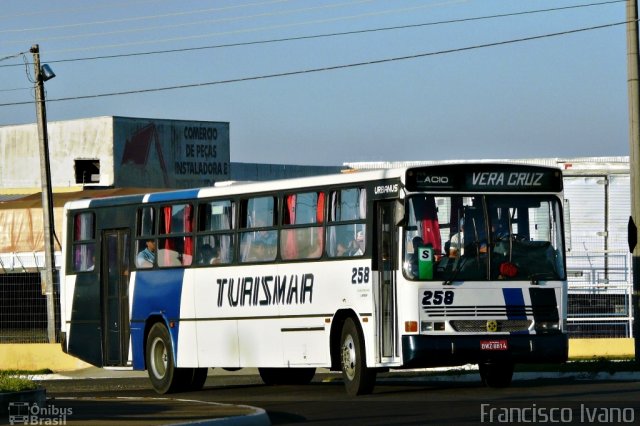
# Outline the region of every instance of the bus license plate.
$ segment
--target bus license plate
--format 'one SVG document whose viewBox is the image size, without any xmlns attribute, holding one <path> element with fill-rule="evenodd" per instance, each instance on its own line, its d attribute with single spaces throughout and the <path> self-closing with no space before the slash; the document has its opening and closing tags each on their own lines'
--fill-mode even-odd
<svg viewBox="0 0 640 426">
<path fill-rule="evenodd" d="M 480 340 L 481 350 L 493 351 L 498 350 L 508 350 L 508 347 L 507 340 Z"/>
</svg>

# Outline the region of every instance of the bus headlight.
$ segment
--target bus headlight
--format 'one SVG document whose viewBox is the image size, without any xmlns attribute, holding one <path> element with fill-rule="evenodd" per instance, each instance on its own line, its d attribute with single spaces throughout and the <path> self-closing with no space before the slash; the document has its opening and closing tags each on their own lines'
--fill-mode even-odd
<svg viewBox="0 0 640 426">
<path fill-rule="evenodd" d="M 535 326 L 535 330 L 539 333 L 557 332 L 560 329 L 558 321 L 539 321 L 541 322 L 536 322 Z"/>
</svg>

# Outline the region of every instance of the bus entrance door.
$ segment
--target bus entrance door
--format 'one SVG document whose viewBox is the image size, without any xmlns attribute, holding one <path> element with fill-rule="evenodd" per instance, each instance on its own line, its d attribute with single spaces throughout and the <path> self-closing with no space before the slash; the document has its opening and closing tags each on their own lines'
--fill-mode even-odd
<svg viewBox="0 0 640 426">
<path fill-rule="evenodd" d="M 130 266 L 129 261 L 130 236 L 128 229 L 117 229 L 103 231 L 102 248 L 103 258 L 101 288 L 102 298 L 103 322 L 102 326 L 103 334 L 103 354 L 105 366 L 122 366 L 127 364 L 129 345 L 129 317 L 128 286 Z"/>
<path fill-rule="evenodd" d="M 379 201 L 376 207 L 376 251 L 375 256 L 377 267 L 377 278 L 378 288 L 374 290 L 376 294 L 376 298 L 379 302 L 376 307 L 376 315 L 379 352 L 379 361 L 387 360 L 396 356 L 395 351 L 396 331 L 395 289 L 396 281 L 395 272 L 397 261 L 393 247 L 397 247 L 397 234 L 394 222 L 394 201 Z"/>
</svg>

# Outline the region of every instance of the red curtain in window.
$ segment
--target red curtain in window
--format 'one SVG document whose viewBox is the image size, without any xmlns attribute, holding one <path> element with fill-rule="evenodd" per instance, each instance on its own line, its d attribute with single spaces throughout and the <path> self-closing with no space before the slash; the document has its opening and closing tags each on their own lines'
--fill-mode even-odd
<svg viewBox="0 0 640 426">
<path fill-rule="evenodd" d="M 420 198 L 416 197 L 414 200 L 414 207 L 416 211 L 416 219 L 421 225 L 421 235 L 425 245 L 430 243 L 436 253 L 442 253 L 442 245 L 439 225 L 435 203 L 435 199 L 432 197 Z"/>
<path fill-rule="evenodd" d="M 316 212 L 316 220 L 318 224 L 322 224 L 324 221 L 325 194 L 321 192 L 318 195 L 317 205 Z M 322 248 L 323 234 L 323 227 L 319 226 L 316 231 L 317 233 L 318 244 Z"/>
<path fill-rule="evenodd" d="M 324 214 L 325 194 L 323 193 L 319 193 L 318 195 L 317 206 L 317 210 L 316 219 L 318 223 L 323 223 Z"/>
<path fill-rule="evenodd" d="M 435 219 L 422 219 L 422 225 L 423 241 L 427 244 L 431 244 L 434 249 L 435 253 L 442 253 L 442 247 L 441 238 L 438 219 Z"/>
<path fill-rule="evenodd" d="M 193 235 L 187 235 L 184 239 L 184 250 L 183 265 L 190 265 L 192 261 L 193 257 Z M 189 233 L 193 232 L 193 208 L 191 204 L 186 204 L 184 210 L 183 214 L 184 224 L 184 231 Z"/>
<path fill-rule="evenodd" d="M 172 213 L 171 215 L 172 210 L 171 206 L 163 206 L 164 227 L 165 233 L 169 234 L 171 230 L 171 223 Z M 164 247 L 165 251 L 164 254 L 164 265 L 171 265 L 171 259 L 170 252 L 173 248 L 173 240 L 170 238 L 165 238 Z"/>
<path fill-rule="evenodd" d="M 287 231 L 286 240 L 285 251 L 284 255 L 286 259 L 293 259 L 297 257 L 297 247 L 295 231 L 291 230 Z M 296 208 L 296 196 L 293 194 L 286 197 L 286 206 L 289 219 L 289 224 L 295 224 Z"/>
<path fill-rule="evenodd" d="M 184 214 L 184 227 L 185 227 L 184 231 L 189 233 L 193 232 L 193 207 L 189 204 L 185 206 L 183 216 Z M 193 255 L 193 237 L 190 235 L 185 237 L 185 241 L 184 254 L 191 256 Z"/>
</svg>

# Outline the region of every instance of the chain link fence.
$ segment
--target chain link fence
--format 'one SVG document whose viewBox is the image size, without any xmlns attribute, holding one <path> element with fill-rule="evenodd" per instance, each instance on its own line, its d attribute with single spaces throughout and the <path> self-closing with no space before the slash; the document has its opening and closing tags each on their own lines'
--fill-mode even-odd
<svg viewBox="0 0 640 426">
<path fill-rule="evenodd" d="M 632 290 L 631 257 L 630 253 L 616 252 L 571 251 L 567 257 L 568 281 L 568 330 L 571 338 L 625 338 L 632 337 Z M 10 272 L 0 274 L 0 343 L 48 343 L 46 297 L 43 290 L 41 272 Z M 54 279 L 55 284 L 56 330 L 60 331 L 59 317 L 58 282 L 57 270 Z"/>
<path fill-rule="evenodd" d="M 47 300 L 44 291 L 40 272 L 15 272 L 11 273 L 0 273 L 0 344 L 9 343 L 50 343 L 48 338 L 47 307 Z M 59 300 L 55 299 L 56 319 L 56 336 L 60 330 Z M 57 270 L 54 274 L 54 283 L 58 283 Z M 56 299 L 59 293 L 55 284 Z"/>
</svg>

